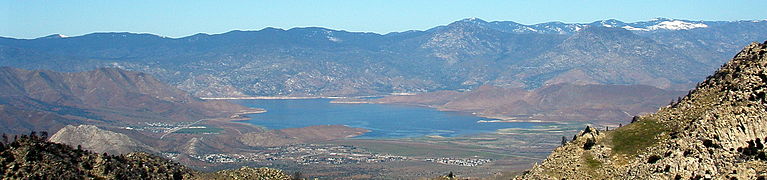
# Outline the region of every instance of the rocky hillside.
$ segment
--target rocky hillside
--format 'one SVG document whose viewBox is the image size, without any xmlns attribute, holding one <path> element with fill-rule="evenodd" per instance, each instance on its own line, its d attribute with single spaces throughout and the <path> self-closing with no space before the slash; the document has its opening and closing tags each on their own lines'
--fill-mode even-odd
<svg viewBox="0 0 767 180">
<path fill-rule="evenodd" d="M 291 177 L 278 170 L 265 168 L 256 168 L 244 167 L 239 169 L 222 171 L 213 173 L 201 173 L 165 159 L 145 153 L 131 153 L 123 155 L 96 154 L 89 151 L 71 147 L 67 145 L 49 142 L 45 141 L 46 136 L 38 136 L 34 134 L 14 138 L 10 140 L 4 135 L 0 148 L 0 179 L 49 179 L 55 177 L 55 179 L 287 179 Z"/>
<path fill-rule="evenodd" d="M 124 134 L 101 129 L 92 125 L 80 125 L 76 126 L 68 125 L 51 136 L 49 140 L 52 142 L 66 144 L 74 146 L 79 146 L 83 149 L 95 152 L 103 152 L 111 154 L 125 154 L 133 152 L 143 152 L 158 153 L 158 151 L 153 148 L 134 139 Z"/>
<path fill-rule="evenodd" d="M 767 160 L 765 147 L 767 136 L 767 52 L 767 42 L 762 44 L 754 43 L 749 45 L 732 59 L 678 102 L 661 108 L 657 113 L 635 117 L 633 123 L 613 130 L 603 131 L 588 127 L 565 145 L 558 148 L 544 161 L 519 178 L 524 179 L 697 179 L 705 178 L 724 179 L 767 179 Z"/>
<path fill-rule="evenodd" d="M 79 149 L 74 149 L 68 145 L 47 142 L 41 137 L 24 135 L 11 142 L 5 141 L 8 145 L 3 145 L 0 154 L 0 166 L 3 170 L 2 177 L 12 179 L 34 179 L 54 177 L 64 179 L 86 179 L 90 178 L 103 179 L 181 179 L 192 176 L 193 171 L 170 161 L 144 153 L 134 153 L 117 156 L 105 154 L 96 154 Z"/>
<path fill-rule="evenodd" d="M 767 38 L 767 21 L 693 21 L 674 19 L 659 19 L 630 23 L 613 20 L 596 21 L 592 23 L 568 23 L 554 22 L 526 25 L 508 21 L 487 22 L 480 19 L 470 18 L 422 31 L 409 31 L 385 34 L 363 33 L 312 27 L 287 29 L 266 28 L 256 31 L 235 31 L 219 34 L 199 34 L 178 38 L 171 38 L 150 34 L 120 33 L 96 33 L 72 37 L 55 35 L 36 39 L 0 38 L 0 65 L 31 69 L 48 69 L 58 71 L 84 71 L 102 67 L 116 67 L 150 74 L 166 83 L 201 97 L 242 96 L 343 96 L 470 89 L 485 85 L 533 89 L 544 85 L 568 80 L 604 84 L 640 84 L 666 88 L 686 90 L 712 72 L 729 56 L 739 50 L 742 44 Z"/>
</svg>

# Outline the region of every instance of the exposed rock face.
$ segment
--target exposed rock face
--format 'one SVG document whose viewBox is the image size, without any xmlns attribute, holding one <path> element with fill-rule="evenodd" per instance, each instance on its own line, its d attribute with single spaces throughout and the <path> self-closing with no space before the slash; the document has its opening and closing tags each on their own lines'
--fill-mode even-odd
<svg viewBox="0 0 767 180">
<path fill-rule="evenodd" d="M 588 128 L 571 142 L 557 149 L 544 161 L 519 178 L 526 179 L 696 179 L 704 178 L 725 179 L 754 179 L 767 177 L 767 159 L 764 145 L 767 138 L 767 66 L 767 42 L 764 44 L 752 43 L 685 97 L 679 102 L 662 108 L 656 113 L 635 118 L 635 123 L 610 131 L 601 132 Z"/>
<path fill-rule="evenodd" d="M 68 125 L 60 130 L 48 139 L 52 142 L 67 144 L 74 146 L 81 146 L 83 149 L 92 151 L 98 153 L 121 154 L 125 154 L 133 152 L 158 152 L 151 147 L 133 139 L 124 134 L 101 129 L 95 126 L 89 125 L 82 125 L 76 126 Z"/>
</svg>

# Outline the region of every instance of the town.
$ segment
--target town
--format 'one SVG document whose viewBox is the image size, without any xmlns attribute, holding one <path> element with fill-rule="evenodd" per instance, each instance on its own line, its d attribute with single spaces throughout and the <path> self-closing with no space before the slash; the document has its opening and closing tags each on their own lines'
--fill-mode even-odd
<svg viewBox="0 0 767 180">
<path fill-rule="evenodd" d="M 237 154 L 232 154 L 214 153 L 210 154 L 190 155 L 194 158 L 209 163 L 240 163 L 253 162 L 280 161 L 296 163 L 305 165 L 314 164 L 332 164 L 336 165 L 343 164 L 368 163 L 378 163 L 396 161 L 423 161 L 451 165 L 472 167 L 490 163 L 492 159 L 472 158 L 459 158 L 439 157 L 419 158 L 403 156 L 374 153 L 357 147 L 346 145 L 312 144 L 300 144 L 298 145 L 267 148 L 257 152 Z M 162 154 L 169 159 L 176 159 L 180 154 L 167 152 Z"/>
</svg>

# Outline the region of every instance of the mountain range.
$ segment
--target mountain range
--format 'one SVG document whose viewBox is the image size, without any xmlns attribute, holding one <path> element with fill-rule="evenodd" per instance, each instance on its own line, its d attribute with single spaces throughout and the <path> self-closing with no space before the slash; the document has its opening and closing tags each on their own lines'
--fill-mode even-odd
<svg viewBox="0 0 767 180">
<path fill-rule="evenodd" d="M 483 85 L 532 89 L 546 85 L 565 82 L 579 84 L 640 84 L 675 90 L 688 89 L 718 67 L 744 44 L 753 41 L 767 39 L 767 21 L 695 21 L 660 18 L 649 21 L 627 23 L 612 19 L 585 23 L 566 23 L 556 22 L 528 25 L 507 21 L 488 22 L 477 18 L 470 18 L 422 31 L 408 31 L 383 34 L 352 32 L 313 27 L 288 29 L 265 28 L 257 31 L 235 31 L 219 34 L 199 34 L 178 38 L 171 38 L 150 34 L 107 32 L 71 37 L 55 35 L 34 39 L 0 38 L 0 65 L 30 69 L 49 69 L 59 71 L 82 71 L 105 67 L 116 67 L 151 74 L 166 83 L 202 97 L 275 96 L 345 96 L 386 94 L 400 92 L 427 92 L 439 90 L 460 90 L 473 89 Z"/>
</svg>

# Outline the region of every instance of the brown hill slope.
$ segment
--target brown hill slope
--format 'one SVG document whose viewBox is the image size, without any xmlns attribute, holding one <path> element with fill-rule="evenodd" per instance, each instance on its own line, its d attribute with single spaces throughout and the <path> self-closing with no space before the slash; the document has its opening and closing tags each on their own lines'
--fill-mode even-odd
<svg viewBox="0 0 767 180">
<path fill-rule="evenodd" d="M 84 149 L 96 152 L 105 152 L 111 154 L 127 154 L 133 152 L 137 152 L 160 153 L 156 150 L 149 146 L 131 138 L 124 134 L 101 129 L 95 126 L 89 125 L 78 125 L 80 126 L 67 125 L 50 137 L 49 141 L 76 146 L 80 146 Z"/>
<path fill-rule="evenodd" d="M 420 94 L 412 96 L 391 96 L 379 99 L 365 100 L 345 100 L 347 101 L 357 102 L 406 104 L 428 106 L 443 110 L 473 112 L 481 116 L 510 120 L 575 121 L 594 123 L 605 125 L 624 123 L 614 121 L 618 119 L 629 120 L 633 115 L 655 111 L 658 106 L 666 104 L 671 100 L 682 95 L 686 92 L 665 90 L 645 85 L 595 85 L 553 84 L 531 91 L 520 89 L 514 89 L 484 86 L 474 90 L 465 92 L 443 91 Z M 337 100 L 342 103 L 344 100 Z"/>
<path fill-rule="evenodd" d="M 162 83 L 149 75 L 112 68 L 104 68 L 86 72 L 66 73 L 39 70 L 31 71 L 6 67 L 0 67 L 0 115 L 4 126 L 0 127 L 0 132 L 19 134 L 28 132 L 32 130 L 45 130 L 53 132 L 68 124 L 97 124 L 106 123 L 113 124 L 147 122 L 159 122 L 192 121 L 207 117 L 224 116 L 246 108 L 232 103 L 201 100 L 187 93 Z"/>
<path fill-rule="evenodd" d="M 589 127 L 572 141 L 557 149 L 540 165 L 536 165 L 528 173 L 518 178 L 527 179 L 699 179 L 704 178 L 727 179 L 764 179 L 767 175 L 767 159 L 764 145 L 767 138 L 767 72 L 767 41 L 763 44 L 752 43 L 680 101 L 674 104 L 664 107 L 656 113 L 635 118 L 636 122 L 612 131 L 601 132 Z"/>
</svg>

